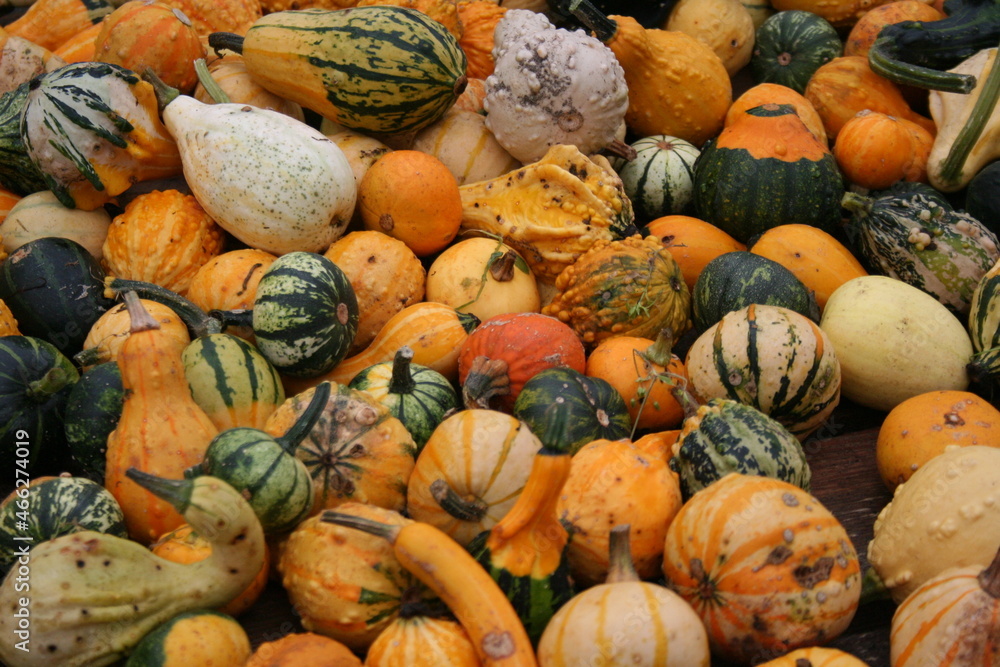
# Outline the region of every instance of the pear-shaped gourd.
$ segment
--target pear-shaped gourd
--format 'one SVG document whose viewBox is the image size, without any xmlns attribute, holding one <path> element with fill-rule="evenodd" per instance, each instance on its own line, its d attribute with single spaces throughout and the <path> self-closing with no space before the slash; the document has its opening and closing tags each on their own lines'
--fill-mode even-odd
<svg viewBox="0 0 1000 667">
<path fill-rule="evenodd" d="M 328 137 L 302 122 L 276 111 L 235 103 L 205 104 L 162 84 L 147 72 L 146 76 L 156 85 L 164 123 L 178 144 L 185 179 L 199 203 L 217 223 L 247 245 L 278 255 L 294 251 L 323 252 L 343 234 L 353 214 L 356 201 L 356 185 L 352 169 L 342 150 Z"/>
<path fill-rule="evenodd" d="M 264 562 L 265 542 L 259 520 L 239 492 L 217 478 L 205 475 L 192 480 L 169 480 L 131 469 L 128 477 L 174 506 L 191 526 L 211 542 L 211 553 L 203 560 L 186 565 L 162 559 L 137 542 L 93 531 L 76 532 L 41 543 L 32 550 L 25 574 L 15 567 L 0 587 L 0 604 L 5 611 L 0 617 L 0 659 L 10 667 L 51 666 L 69 667 L 110 665 L 124 658 L 149 631 L 185 610 L 220 607 L 239 595 L 259 572 Z M 25 578 L 30 582 L 30 593 L 23 589 Z"/>
<path fill-rule="evenodd" d="M 279 533 L 295 527 L 312 510 L 314 498 L 312 479 L 304 463 L 294 456 L 295 449 L 313 428 L 330 396 L 331 386 L 328 381 L 318 385 L 307 407 L 287 432 L 282 436 L 274 437 L 259 429 L 247 427 L 230 428 L 220 433 L 209 445 L 202 463 L 188 469 L 184 476 L 193 477 L 204 474 L 212 475 L 225 481 L 241 492 L 248 501 L 259 519 L 265 532 L 269 534 Z"/>
</svg>

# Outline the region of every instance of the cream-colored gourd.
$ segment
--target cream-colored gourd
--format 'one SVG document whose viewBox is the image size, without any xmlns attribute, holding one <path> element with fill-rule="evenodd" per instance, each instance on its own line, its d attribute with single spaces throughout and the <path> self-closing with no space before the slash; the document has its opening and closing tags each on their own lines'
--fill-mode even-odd
<svg viewBox="0 0 1000 667">
<path fill-rule="evenodd" d="M 352 169 L 342 150 L 321 132 L 282 113 L 240 104 L 204 104 L 188 96 L 180 95 L 168 102 L 162 112 L 164 123 L 177 142 L 183 164 L 184 176 L 198 202 L 218 224 L 249 246 L 278 255 L 295 251 L 322 252 L 344 233 L 354 211 L 357 190 Z"/>
<path fill-rule="evenodd" d="M 672 9 L 664 27 L 667 30 L 683 32 L 697 39 L 713 50 L 721 59 L 728 73 L 733 76 L 749 63 L 753 50 L 755 39 L 754 21 L 749 9 L 739 0 L 679 0 Z"/>
<path fill-rule="evenodd" d="M 968 94 L 949 93 L 933 90 L 929 92 L 928 105 L 931 116 L 938 128 L 928 159 L 927 171 L 930 185 L 943 192 L 955 192 L 965 187 L 982 167 L 1000 157 L 1000 104 L 995 105 L 980 135 L 954 178 L 945 173 L 946 160 L 960 133 L 967 124 L 974 106 L 984 90 L 986 78 L 996 62 L 998 48 L 981 50 L 949 71 L 974 75 L 977 82 L 976 87 Z"/>
<path fill-rule="evenodd" d="M 203 560 L 188 564 L 167 561 L 137 542 L 91 531 L 72 533 L 38 544 L 21 564 L 25 568 L 19 582 L 19 564 L 0 586 L 0 604 L 5 611 L 0 617 L 0 659 L 9 667 L 99 667 L 120 662 L 151 629 L 184 611 L 220 607 L 238 596 L 250 583 L 263 566 L 265 546 L 263 531 L 254 511 L 238 491 L 217 478 L 204 476 L 191 480 L 137 480 L 171 502 L 199 534 L 208 537 L 212 552 Z"/>
<path fill-rule="evenodd" d="M 541 14 L 527 10 L 508 10 L 498 23 L 494 37 L 495 70 L 486 80 L 484 106 L 487 113 L 486 124 L 501 145 L 515 158 L 525 163 L 540 159 L 550 146 L 561 144 L 575 145 L 585 154 L 600 151 L 612 143 L 628 109 L 628 92 L 623 70 L 612 51 L 598 40 L 581 30 L 573 31 L 555 27 Z"/>
<path fill-rule="evenodd" d="M 520 167 L 522 163 L 512 156 L 497 140 L 486 124 L 485 116 L 475 112 L 453 109 L 436 122 L 418 132 L 414 137 L 412 148 L 434 155 L 448 167 L 460 185 L 494 178 Z"/>
<path fill-rule="evenodd" d="M 954 446 L 925 463 L 905 482 L 897 487 L 890 503 L 885 506 L 875 521 L 873 538 L 869 543 L 867 553 L 868 560 L 895 601 L 899 603 L 925 582 L 949 568 L 973 565 L 984 567 L 990 564 L 1000 543 L 1000 449 L 981 445 Z"/>
<path fill-rule="evenodd" d="M 850 279 L 832 293 L 823 311 L 820 326 L 829 337 L 841 366 L 841 390 L 843 396 L 863 406 L 888 411 L 906 399 L 924 392 L 948 389 L 964 390 L 970 385 L 966 367 L 973 353 L 972 343 L 963 323 L 935 298 L 915 287 L 894 278 L 872 275 Z"/>
<path fill-rule="evenodd" d="M 3 248 L 9 254 L 28 242 L 42 237 L 60 237 L 69 238 L 80 244 L 99 260 L 103 257 L 103 246 L 112 218 L 105 208 L 99 208 L 89 211 L 64 206 L 52 191 L 44 190 L 24 196 L 10 210 L 0 224 Z"/>
</svg>

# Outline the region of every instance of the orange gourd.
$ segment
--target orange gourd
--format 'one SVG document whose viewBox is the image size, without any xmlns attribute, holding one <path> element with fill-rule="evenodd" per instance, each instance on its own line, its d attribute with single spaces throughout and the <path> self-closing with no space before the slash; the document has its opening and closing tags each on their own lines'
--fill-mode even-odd
<svg viewBox="0 0 1000 667">
<path fill-rule="evenodd" d="M 581 588 L 603 582 L 610 570 L 609 549 L 612 528 L 617 524 L 631 524 L 629 542 L 635 569 L 644 580 L 659 575 L 667 529 L 683 504 L 678 476 L 669 469 L 668 462 L 676 432 L 661 432 L 644 436 L 635 441 L 598 439 L 584 446 L 573 455 L 569 477 L 564 485 L 557 506 L 559 517 L 571 527 L 567 555 L 574 582 Z"/>
<path fill-rule="evenodd" d="M 123 303 L 106 310 L 91 326 L 83 343 L 81 352 L 74 359 L 84 367 L 108 361 L 117 361 L 122 346 L 131 333 L 131 314 Z M 159 337 L 163 343 L 170 343 L 180 353 L 191 341 L 190 334 L 186 324 L 170 307 L 155 301 L 139 299 L 146 312 L 159 324 Z"/>
<path fill-rule="evenodd" d="M 130 0 L 117 8 L 102 21 L 102 29 L 95 41 L 95 60 L 120 65 L 138 73 L 150 68 L 163 82 L 185 94 L 193 92 L 197 79 L 194 62 L 205 57 L 205 50 L 198 32 L 183 13 L 155 0 Z"/>
<path fill-rule="evenodd" d="M 193 529 L 191 525 L 185 523 L 179 527 L 162 535 L 150 547 L 153 553 L 169 561 L 186 564 L 201 561 L 208 557 L 212 550 L 211 543 Z M 269 577 L 270 563 L 270 550 L 265 547 L 264 562 L 258 574 L 245 590 L 216 611 L 232 616 L 238 616 L 247 610 L 259 599 L 265 588 Z"/>
<path fill-rule="evenodd" d="M 100 21 L 114 10 L 114 5 L 108 0 L 35 0 L 19 18 L 3 27 L 7 33 L 21 37 L 52 51 L 82 30 Z"/>
<path fill-rule="evenodd" d="M 684 419 L 684 410 L 672 394 L 672 388 L 677 384 L 686 384 L 688 380 L 683 360 L 671 353 L 673 338 L 672 332 L 662 330 L 655 340 L 636 336 L 615 336 L 604 340 L 588 355 L 585 373 L 589 376 L 603 379 L 611 384 L 624 399 L 633 423 L 637 429 L 665 430 L 677 428 Z"/>
<path fill-rule="evenodd" d="M 796 113 L 803 121 L 807 127 L 824 145 L 828 145 L 828 138 L 822 120 L 810 101 L 795 90 L 786 86 L 774 83 L 760 83 L 748 89 L 737 98 L 729 108 L 725 118 L 725 126 L 729 126 L 734 122 L 742 118 L 746 110 L 765 104 L 789 104 L 794 108 Z"/>
<path fill-rule="evenodd" d="M 309 665 L 322 665 L 326 667 L 363 667 L 361 660 L 344 644 L 326 636 L 310 632 L 293 632 L 275 640 L 265 642 L 259 645 L 247 662 L 245 667 L 303 667 Z"/>
<path fill-rule="evenodd" d="M 834 27 L 843 28 L 853 25 L 870 10 L 891 0 L 772 0 L 770 4 L 776 11 L 799 10 L 807 11 L 818 15 L 830 22 Z"/>
<path fill-rule="evenodd" d="M 492 0 L 459 0 L 457 7 L 462 29 L 459 39 L 459 44 L 468 59 L 466 74 L 471 79 L 484 79 L 493 73 L 495 63 L 492 53 L 494 42 L 494 32 L 497 24 L 508 8 Z"/>
<path fill-rule="evenodd" d="M 402 241 L 420 258 L 442 251 L 456 236 L 462 221 L 463 205 L 457 179 L 441 160 L 427 153 L 414 150 L 396 150 L 383 155 L 367 170 L 358 185 L 358 206 L 365 229 L 380 231 Z"/>
<path fill-rule="evenodd" d="M 816 70 L 806 86 L 804 95 L 812 104 L 822 120 L 828 136 L 834 143 L 845 123 L 862 110 L 868 109 L 913 121 L 933 134 L 937 131 L 934 121 L 913 111 L 910 107 L 897 85 L 873 72 L 869 66 L 867 58 L 859 56 L 842 56 L 825 63 Z"/>
<path fill-rule="evenodd" d="M 880 31 L 886 25 L 912 20 L 919 21 L 936 21 L 944 18 L 944 14 L 930 3 L 919 0 L 896 0 L 875 7 L 866 12 L 853 26 L 844 42 L 844 51 L 843 55 L 867 57 L 869 49 Z"/>
<path fill-rule="evenodd" d="M 927 165 L 934 137 L 928 130 L 912 121 L 865 109 L 846 122 L 838 134 L 833 152 L 841 171 L 849 182 L 868 189 L 885 189 L 897 181 L 928 182 Z"/>
<path fill-rule="evenodd" d="M 747 249 L 744 244 L 716 226 L 699 218 L 683 215 L 669 215 L 650 221 L 646 227 L 650 235 L 658 237 L 670 253 L 680 268 L 689 290 L 693 289 L 698 277 L 705 266 L 714 258 L 724 253 Z"/>
<path fill-rule="evenodd" d="M 96 40 L 103 27 L 102 21 L 83 28 L 52 51 L 54 54 L 63 59 L 67 64 L 71 63 L 91 61 L 95 60 L 96 50 Z"/>
<path fill-rule="evenodd" d="M 21 196 L 4 188 L 0 187 L 0 222 L 1 224 L 10 211 L 22 198 Z"/>
<path fill-rule="evenodd" d="M 123 213 L 113 219 L 103 245 L 103 262 L 110 273 L 119 278 L 149 282 L 162 286 L 184 296 L 194 275 L 201 266 L 221 252 L 225 238 L 224 233 L 193 196 L 176 190 L 155 190 L 137 196 L 127 205 Z"/>
<path fill-rule="evenodd" d="M 249 248 L 225 252 L 212 257 L 199 267 L 190 280 L 185 296 L 206 313 L 216 310 L 224 311 L 252 309 L 255 301 L 257 287 L 265 271 L 278 257 L 263 250 Z M 250 326 L 231 326 L 226 329 L 226 333 L 237 335 L 251 342 L 255 339 Z"/>
<path fill-rule="evenodd" d="M 819 501 L 795 485 L 773 478 L 731 473 L 697 492 L 683 505 L 668 528 L 662 569 L 671 587 L 690 603 L 705 623 L 714 655 L 742 664 L 752 664 L 761 658 L 829 641 L 846 631 L 858 607 L 861 590 L 861 574 L 858 556 L 844 527 Z"/>
<path fill-rule="evenodd" d="M 206 36 L 213 32 L 231 32 L 242 35 L 263 13 L 260 0 L 159 0 L 170 7 L 178 9 L 187 17 L 199 35 Z"/>
<path fill-rule="evenodd" d="M 486 95 L 485 84 L 485 80 L 482 78 L 469 77 L 465 88 L 456 100 L 452 108 L 455 110 L 468 111 L 481 114 L 485 113 L 483 103 Z"/>
<path fill-rule="evenodd" d="M 881 478 L 890 491 L 909 479 L 919 467 L 951 446 L 985 445 L 1000 446 L 996 433 L 1000 428 L 1000 411 L 982 397 L 967 391 L 941 390 L 918 394 L 896 405 L 885 417 L 879 429 L 875 452 L 876 462 Z"/>
<path fill-rule="evenodd" d="M 366 654 L 365 667 L 438 667 L 444 665 L 451 667 L 479 667 L 481 663 L 474 646 L 463 626 L 452 618 L 431 616 L 421 612 L 421 605 L 404 602 L 401 612 L 396 619 L 385 628 L 371 644 Z"/>
<path fill-rule="evenodd" d="M 358 230 L 350 233 L 333 242 L 324 254 L 346 274 L 357 298 L 360 315 L 357 332 L 348 351 L 349 355 L 357 354 L 366 348 L 390 319 L 406 307 L 424 300 L 426 270 L 414 252 L 403 242 L 380 231 L 370 230 Z"/>
<path fill-rule="evenodd" d="M 868 275 L 866 270 L 850 250 L 829 233 L 814 226 L 797 223 L 775 226 L 759 236 L 750 247 L 749 251 L 777 262 L 788 269 L 809 289 L 813 292 L 818 306 L 822 310 L 831 294 L 844 283 L 854 278 Z"/>
<path fill-rule="evenodd" d="M 213 60 L 207 66 L 209 74 L 231 103 L 248 104 L 262 109 L 269 108 L 304 122 L 304 114 L 301 105 L 286 99 L 269 91 L 253 80 L 247 69 L 242 55 L 227 52 L 224 57 Z M 192 95 L 198 100 L 207 104 L 217 103 L 200 81 L 196 86 Z"/>
<path fill-rule="evenodd" d="M 542 370 L 563 365 L 584 374 L 586 363 L 586 353 L 582 342 L 568 325 L 553 317 L 532 312 L 497 315 L 483 322 L 468 336 L 459 349 L 459 381 L 463 390 L 463 399 L 467 407 L 492 408 L 510 413 L 526 381 Z"/>
<path fill-rule="evenodd" d="M 125 475 L 129 467 L 168 479 L 181 479 L 186 469 L 201 462 L 209 443 L 218 433 L 217 428 L 192 398 L 185 377 L 181 353 L 174 340 L 163 333 L 158 322 L 147 313 L 133 293 L 125 293 L 132 325 L 130 334 L 121 347 L 117 361 L 121 371 L 125 399 L 117 426 L 108 439 L 105 486 L 121 504 L 130 537 L 147 545 L 164 533 L 185 523 L 182 515 L 167 502 L 156 497 Z"/>
<path fill-rule="evenodd" d="M 762 663 L 757 667 L 868 667 L 868 664 L 850 654 L 838 649 L 818 646 L 797 649 L 772 660 Z"/>
<path fill-rule="evenodd" d="M 0 336 L 15 335 L 20 335 L 17 322 L 10 309 L 2 299 L 0 299 Z"/>
</svg>

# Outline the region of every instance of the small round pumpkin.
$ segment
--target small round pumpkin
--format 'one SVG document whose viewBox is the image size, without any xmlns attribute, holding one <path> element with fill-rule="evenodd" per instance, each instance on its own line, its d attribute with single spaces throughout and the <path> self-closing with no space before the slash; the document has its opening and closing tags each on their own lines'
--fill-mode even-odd
<svg viewBox="0 0 1000 667">
<path fill-rule="evenodd" d="M 211 543 L 199 534 L 188 524 L 184 524 L 159 537 L 150 547 L 153 553 L 167 560 L 178 563 L 187 564 L 203 560 L 211 554 Z M 240 615 L 248 609 L 259 599 L 267 584 L 271 567 L 270 549 L 265 549 L 264 562 L 258 574 L 250 584 L 242 593 L 218 610 L 221 613 L 235 617 Z"/>
<path fill-rule="evenodd" d="M 813 646 L 794 650 L 767 662 L 761 664 L 757 667 L 868 667 L 868 664 L 850 654 L 838 649 L 819 646 Z"/>
<path fill-rule="evenodd" d="M 847 180 L 856 185 L 870 189 L 884 189 L 901 180 L 927 182 L 927 165 L 934 137 L 928 130 L 914 122 L 875 111 L 864 109 L 844 124 L 837 136 L 833 151 L 839 167 Z"/>
<path fill-rule="evenodd" d="M 858 555 L 845 528 L 818 500 L 796 486 L 773 478 L 731 473 L 696 493 L 685 503 L 667 529 L 662 570 L 671 586 L 695 608 L 708 632 L 713 654 L 741 664 L 752 664 L 761 657 L 830 641 L 847 629 L 860 603 L 861 571 Z"/>
<path fill-rule="evenodd" d="M 224 252 L 207 260 L 192 276 L 185 296 L 205 312 L 253 309 L 258 284 L 266 269 L 278 258 L 274 255 L 259 249 L 247 248 Z M 254 339 L 251 327 L 235 327 L 226 328 L 226 333 L 231 333 L 252 342 Z"/>
<path fill-rule="evenodd" d="M 401 613 L 378 636 L 369 647 L 365 660 L 365 667 L 436 667 L 446 665 L 450 667 L 478 667 L 481 663 L 474 645 L 462 625 L 452 618 L 431 616 L 420 613 L 418 605 L 404 603 Z"/>
<path fill-rule="evenodd" d="M 657 237 L 669 251 L 680 268 L 689 290 L 693 289 L 702 270 L 712 259 L 724 253 L 739 250 L 746 250 L 746 246 L 718 227 L 699 218 L 683 215 L 669 215 L 650 221 L 645 228 L 649 235 Z"/>
<path fill-rule="evenodd" d="M 331 244 L 324 255 L 342 269 L 350 282 L 358 301 L 359 315 L 358 329 L 348 351 L 348 355 L 358 354 L 368 346 L 387 322 L 405 308 L 424 299 L 426 288 L 426 270 L 412 250 L 403 242 L 383 232 L 375 230 L 358 230 L 347 234 Z"/>
<path fill-rule="evenodd" d="M 905 400 L 890 410 L 881 424 L 876 443 L 876 463 L 882 480 L 890 491 L 910 478 L 919 467 L 951 446 L 983 445 L 988 446 L 1000 446 L 996 433 L 1000 426 L 1000 411 L 983 398 L 971 392 L 954 390 L 942 390 L 922 393 Z"/>
<path fill-rule="evenodd" d="M 231 616 L 214 611 L 197 610 L 182 613 L 161 624 L 145 635 L 136 645 L 125 662 L 123 667 L 146 667 L 154 665 L 179 664 L 198 664 L 216 667 L 243 667 L 251 654 L 250 640 L 245 629 Z"/>
<path fill-rule="evenodd" d="M 198 81 L 193 61 L 205 57 L 206 53 L 198 32 L 185 14 L 167 4 L 150 0 L 130 0 L 117 8 L 103 20 L 103 26 L 95 41 L 95 60 L 119 65 L 138 73 L 149 67 L 166 84 L 178 89 L 182 94 L 192 93 Z"/>
<path fill-rule="evenodd" d="M 176 190 L 156 190 L 136 196 L 121 213 L 113 219 L 103 246 L 103 262 L 109 272 L 119 278 L 152 282 L 184 296 L 194 275 L 199 268 L 222 251 L 224 240 L 224 233 L 193 196 Z"/>
<path fill-rule="evenodd" d="M 259 645 L 247 662 L 245 667 L 300 667 L 321 665 L 325 667 L 362 667 L 363 663 L 346 645 L 334 639 L 312 632 L 293 632 L 275 640 L 265 642 Z"/>
<path fill-rule="evenodd" d="M 828 145 L 828 138 L 822 120 L 809 100 L 795 90 L 785 85 L 771 82 L 763 82 L 751 87 L 745 91 L 735 100 L 728 110 L 725 121 L 725 126 L 730 125 L 741 117 L 748 109 L 765 104 L 790 104 L 794 109 L 796 114 L 802 119 L 806 126 L 824 145 Z"/>
<path fill-rule="evenodd" d="M 368 169 L 358 185 L 358 204 L 365 229 L 381 231 L 404 242 L 420 258 L 442 251 L 457 235 L 462 219 L 462 202 L 458 183 L 454 175 L 441 160 L 427 153 L 415 150 L 396 150 L 383 155 Z"/>
</svg>

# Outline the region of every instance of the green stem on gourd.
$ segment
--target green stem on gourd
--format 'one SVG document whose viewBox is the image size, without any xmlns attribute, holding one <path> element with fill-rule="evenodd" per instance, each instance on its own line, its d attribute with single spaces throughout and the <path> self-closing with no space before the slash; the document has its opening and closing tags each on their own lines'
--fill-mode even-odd
<svg viewBox="0 0 1000 667">
<path fill-rule="evenodd" d="M 616 35 L 618 28 L 618 24 L 600 11 L 588 0 L 564 0 L 563 6 L 565 11 L 573 16 L 592 31 L 599 40 L 605 43 L 610 42 Z"/>
<path fill-rule="evenodd" d="M 105 296 L 113 299 L 116 295 L 131 291 L 136 293 L 138 297 L 163 304 L 171 308 L 181 318 L 191 331 L 195 338 L 222 331 L 222 325 L 219 320 L 210 316 L 195 304 L 177 293 L 156 284 L 142 281 L 122 279 L 109 276 L 105 279 Z"/>
<path fill-rule="evenodd" d="M 388 384 L 387 389 L 390 394 L 409 394 L 413 392 L 416 386 L 411 370 L 411 366 L 414 353 L 411 347 L 404 344 L 396 353 L 393 360 L 391 376 Z"/>
<path fill-rule="evenodd" d="M 221 310 L 214 309 L 208 312 L 208 316 L 219 321 L 221 326 L 222 331 L 232 327 L 241 327 L 252 328 L 253 310 L 249 309 Z"/>
<path fill-rule="evenodd" d="M 181 515 L 187 510 L 190 503 L 194 487 L 193 481 L 189 479 L 181 479 L 177 480 L 160 477 L 132 467 L 126 471 L 126 476 L 156 496 L 172 505 Z"/>
<path fill-rule="evenodd" d="M 300 443 L 310 433 L 323 412 L 331 394 L 331 384 L 328 380 L 316 385 L 308 405 L 291 426 L 283 435 L 274 439 L 286 453 L 293 454 Z"/>
<path fill-rule="evenodd" d="M 161 111 L 165 108 L 175 99 L 180 96 L 180 91 L 170 86 L 161 80 L 156 74 L 152 68 L 147 66 L 141 74 L 142 78 L 153 86 L 159 108 Z"/>
<path fill-rule="evenodd" d="M 55 394 L 67 385 L 72 376 L 66 369 L 58 366 L 49 369 L 42 377 L 29 383 L 26 394 L 32 400 L 41 403 L 49 400 Z"/>
<path fill-rule="evenodd" d="M 994 56 L 990 71 L 982 85 L 979 96 L 972 108 L 969 117 L 951 146 L 941 168 L 940 179 L 944 184 L 959 184 L 966 161 L 992 115 L 1000 95 L 1000 46 L 997 51 Z"/>
<path fill-rule="evenodd" d="M 640 352 L 640 356 L 650 362 L 663 368 L 667 368 L 672 359 L 672 348 L 674 341 L 674 335 L 672 327 L 665 327 L 659 331 L 653 344 Z"/>
<path fill-rule="evenodd" d="M 387 524 L 356 516 L 332 510 L 326 510 L 320 516 L 320 521 L 352 528 L 386 539 L 393 544 L 402 528 L 402 526 Z"/>
<path fill-rule="evenodd" d="M 630 524 L 618 524 L 611 529 L 609 535 L 609 569 L 604 583 L 610 584 L 624 582 L 636 582 L 641 580 L 635 568 L 630 545 Z"/>
<path fill-rule="evenodd" d="M 678 384 L 671 387 L 671 392 L 674 397 L 681 406 L 684 412 L 685 419 L 695 416 L 700 405 L 691 392 L 683 384 Z"/>
<path fill-rule="evenodd" d="M 985 568 L 978 576 L 977 579 L 984 592 L 994 598 L 1000 598 L 1000 550 L 999 548 L 990 565 Z"/>
<path fill-rule="evenodd" d="M 231 102 L 230 98 L 214 78 L 209 70 L 206 62 L 204 58 L 199 58 L 194 61 L 195 70 L 198 80 L 214 102 L 221 104 Z"/>
<path fill-rule="evenodd" d="M 481 520 L 486 514 L 488 510 L 488 505 L 480 499 L 467 500 L 459 496 L 444 479 L 437 479 L 430 486 L 430 492 L 435 501 L 450 515 L 462 521 L 476 522 Z"/>
</svg>

